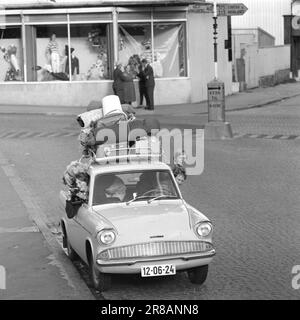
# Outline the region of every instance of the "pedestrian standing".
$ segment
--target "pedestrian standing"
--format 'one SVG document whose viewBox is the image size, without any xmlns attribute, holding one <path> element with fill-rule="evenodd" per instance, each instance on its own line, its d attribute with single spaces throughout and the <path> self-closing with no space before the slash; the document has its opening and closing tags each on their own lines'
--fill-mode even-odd
<svg viewBox="0 0 300 320">
<path fill-rule="evenodd" d="M 116 65 L 116 66 L 113 73 L 113 86 L 112 86 L 114 94 L 118 96 L 120 100 L 121 104 L 123 104 L 125 103 L 124 98 L 124 85 L 125 77 L 123 73 L 123 67 L 122 63 L 118 62 Z"/>
<path fill-rule="evenodd" d="M 140 64 L 138 68 L 139 73 L 138 71 L 137 77 L 139 78 L 139 88 L 140 102 L 139 106 L 142 107 L 143 105 L 144 96 L 146 101 L 147 101 L 146 98 L 146 80 L 144 72 L 144 69 L 142 64 Z"/>
<path fill-rule="evenodd" d="M 130 72 L 130 65 L 127 65 L 123 74 L 124 78 L 124 102 L 127 104 L 131 105 L 132 103 L 132 102 L 136 101 L 135 87 L 134 86 L 133 77 L 131 73 Z"/>
<path fill-rule="evenodd" d="M 146 99 L 147 105 L 145 109 L 148 110 L 154 110 L 154 91 L 155 83 L 153 69 L 145 58 L 144 60 L 143 58 L 142 62 L 144 70 L 145 78 L 146 95 Z"/>
</svg>

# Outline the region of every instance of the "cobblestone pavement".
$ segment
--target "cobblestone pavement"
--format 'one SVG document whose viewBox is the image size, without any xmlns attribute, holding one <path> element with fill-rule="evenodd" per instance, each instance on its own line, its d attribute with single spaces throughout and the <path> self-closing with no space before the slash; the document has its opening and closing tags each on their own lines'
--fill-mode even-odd
<svg viewBox="0 0 300 320">
<path fill-rule="evenodd" d="M 185 199 L 209 217 L 215 225 L 214 238 L 217 254 L 210 267 L 208 279 L 202 287 L 190 284 L 185 273 L 168 278 L 142 279 L 136 276 L 114 276 L 112 290 L 102 294 L 107 299 L 179 299 L 300 299 L 300 291 L 292 290 L 292 266 L 300 264 L 300 222 L 299 215 L 300 199 L 299 195 L 300 173 L 300 140 L 264 139 L 240 138 L 229 140 L 205 142 L 205 169 L 201 176 L 192 176 L 182 188 Z M 78 141 L 72 136 L 58 137 L 54 139 L 47 136 L 34 139 L 29 137 L 20 140 L 16 138 L 1 138 L 0 143 L 1 150 L 16 168 L 24 181 L 31 190 L 51 223 L 56 223 L 58 218 L 58 194 L 61 187 L 61 176 L 67 163 L 79 157 Z M 256 113 L 252 110 L 230 113 L 230 120 L 235 132 L 276 135 L 298 135 L 299 121 L 296 106 L 290 105 L 283 116 L 279 106 L 262 108 Z M 32 124 L 32 131 L 42 131 L 42 127 L 47 127 L 47 131 L 52 132 L 72 126 L 72 121 L 68 118 L 58 120 L 50 117 L 44 119 L 41 117 L 35 128 Z M 25 118 L 17 117 L 11 123 L 21 131 L 28 130 Z M 263 131 L 267 126 L 269 130 Z"/>
</svg>

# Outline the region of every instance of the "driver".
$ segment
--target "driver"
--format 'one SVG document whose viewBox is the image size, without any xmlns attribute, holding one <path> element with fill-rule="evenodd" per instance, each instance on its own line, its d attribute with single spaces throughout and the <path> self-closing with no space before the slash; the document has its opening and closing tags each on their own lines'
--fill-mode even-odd
<svg viewBox="0 0 300 320">
<path fill-rule="evenodd" d="M 163 172 L 163 173 L 160 174 L 160 177 L 158 185 L 160 192 L 164 193 L 165 194 L 174 194 L 174 191 L 172 187 L 171 181 L 168 173 Z"/>
<path fill-rule="evenodd" d="M 109 187 L 105 189 L 105 193 L 107 200 L 108 203 L 117 202 L 123 202 L 125 198 L 126 194 L 126 187 L 123 181 L 119 177 L 115 177 L 112 183 Z"/>
<path fill-rule="evenodd" d="M 155 172 L 149 171 L 150 172 L 145 172 L 142 174 L 141 174 L 139 182 L 137 184 L 136 188 L 138 196 L 140 196 L 147 192 L 148 191 L 154 189 L 157 184 L 156 179 L 156 174 Z"/>
</svg>

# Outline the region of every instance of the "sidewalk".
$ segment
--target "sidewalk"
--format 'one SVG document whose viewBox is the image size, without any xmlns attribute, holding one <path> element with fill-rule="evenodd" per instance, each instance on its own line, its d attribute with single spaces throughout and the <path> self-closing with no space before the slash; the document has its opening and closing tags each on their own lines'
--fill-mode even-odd
<svg viewBox="0 0 300 320">
<path fill-rule="evenodd" d="M 24 192 L 21 185 L 18 191 L 11 181 L 12 179 L 16 185 L 18 178 L 13 174 L 13 170 L 9 170 L 10 166 L 3 157 L 0 151 L 0 187 L 2 199 L 0 203 L 0 266 L 4 267 L 6 271 L 6 288 L 0 287 L 0 300 L 35 300 L 39 299 L 43 300 L 48 299 L 60 300 L 81 299 L 85 300 L 94 298 L 86 287 L 80 287 L 69 277 L 70 273 L 66 273 L 62 259 L 57 259 L 57 255 L 51 251 L 39 229 L 30 220 L 27 206 L 17 193 Z M 64 254 L 61 249 L 61 255 L 66 255 Z"/>
<path fill-rule="evenodd" d="M 232 95 L 226 97 L 226 111 L 240 110 L 244 109 L 260 107 L 286 99 L 300 95 L 300 82 L 291 83 L 283 84 L 272 87 L 254 89 Z M 0 105 L 0 114 L 38 114 L 64 116 L 74 116 L 86 111 L 86 107 L 54 106 L 15 105 Z M 194 117 L 198 115 L 202 115 L 207 113 L 207 101 L 197 103 L 173 105 L 155 106 L 155 111 L 153 112 L 146 111 L 143 109 L 137 109 L 137 115 L 151 115 L 162 116 L 169 115 L 177 117 L 185 117 L 190 116 Z M 187 122 L 185 118 L 183 122 Z M 87 105 L 90 103 L 87 100 Z"/>
</svg>

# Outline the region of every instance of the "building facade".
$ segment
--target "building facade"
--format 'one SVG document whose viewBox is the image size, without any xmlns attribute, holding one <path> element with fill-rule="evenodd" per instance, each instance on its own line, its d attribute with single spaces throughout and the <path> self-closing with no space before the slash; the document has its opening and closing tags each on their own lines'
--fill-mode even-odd
<svg viewBox="0 0 300 320">
<path fill-rule="evenodd" d="M 80 106 L 85 106 L 92 100 L 101 100 L 105 95 L 112 94 L 112 75 L 115 63 L 119 61 L 128 66 L 131 73 L 136 74 L 139 61 L 143 58 L 148 59 L 153 66 L 156 78 L 155 101 L 156 105 L 196 102 L 207 99 L 207 83 L 214 78 L 213 42 L 213 21 L 211 13 L 201 13 L 196 9 L 204 5 L 204 1 L 171 0 L 163 1 L 109 1 L 51 0 L 25 1 L 1 1 L 2 9 L 0 13 L 0 49 L 3 53 L 0 64 L 0 104 L 6 104 Z M 231 93 L 231 62 L 224 44 L 228 37 L 227 18 L 223 17 L 219 19 L 219 78 L 225 82 L 226 95 Z M 135 79 L 136 90 L 139 85 Z"/>
</svg>

